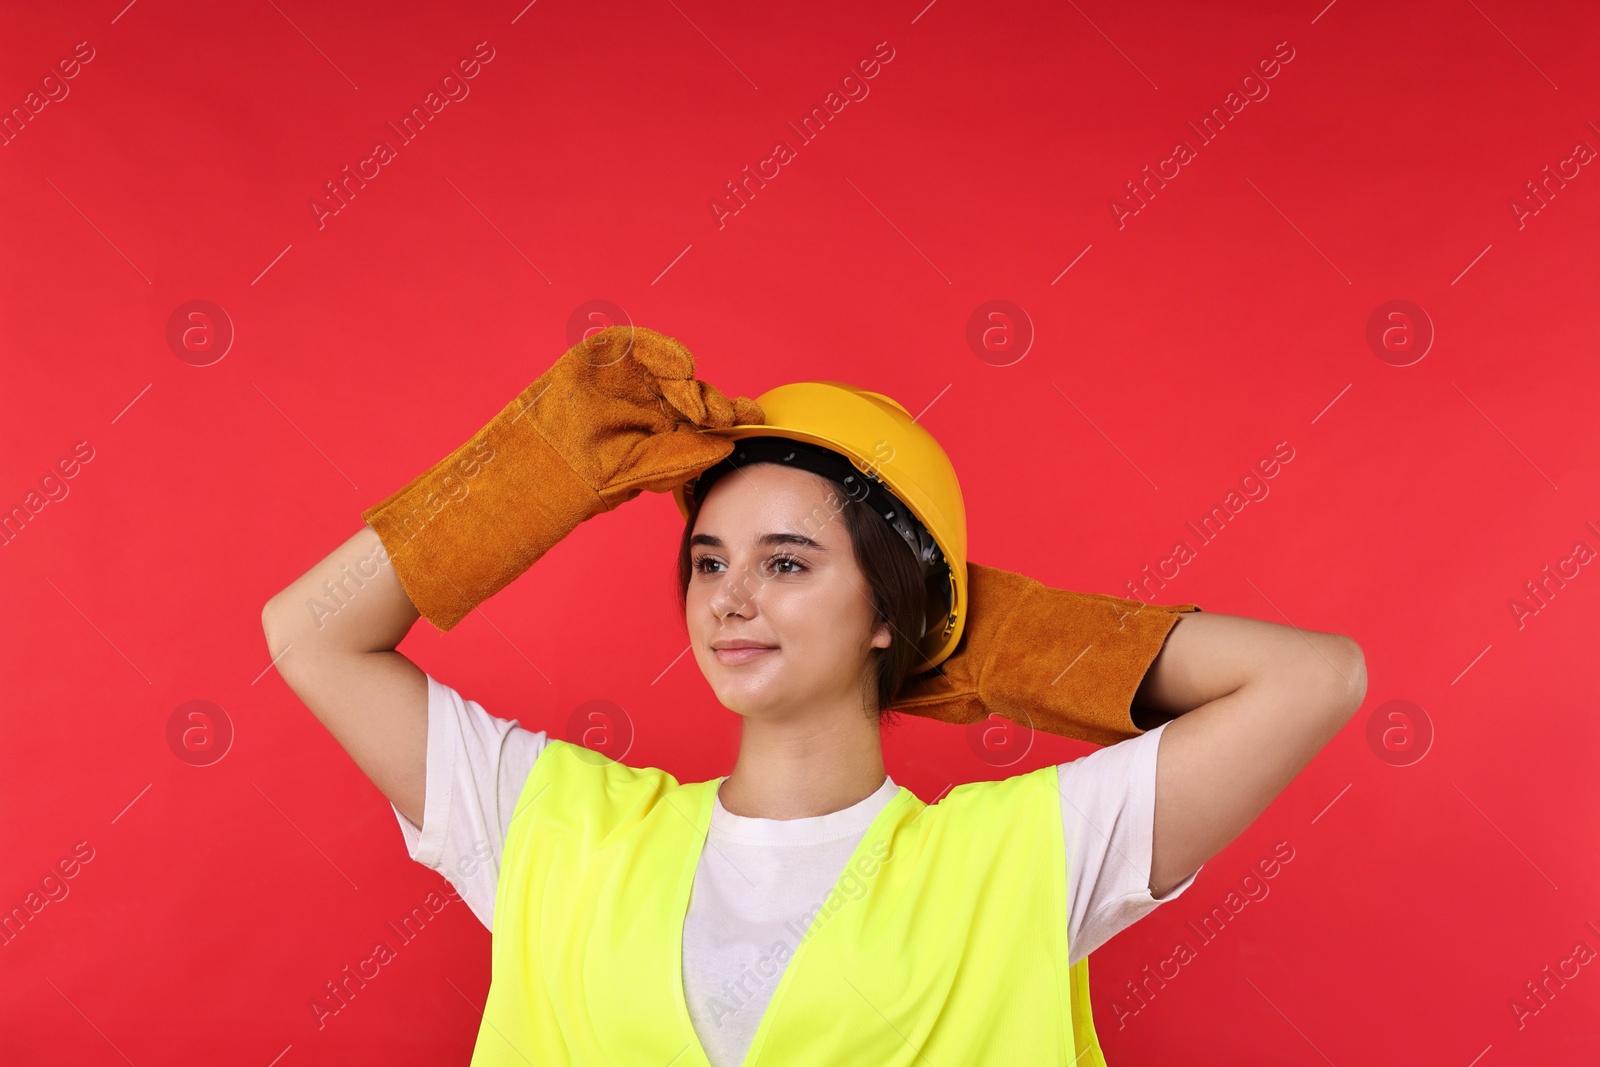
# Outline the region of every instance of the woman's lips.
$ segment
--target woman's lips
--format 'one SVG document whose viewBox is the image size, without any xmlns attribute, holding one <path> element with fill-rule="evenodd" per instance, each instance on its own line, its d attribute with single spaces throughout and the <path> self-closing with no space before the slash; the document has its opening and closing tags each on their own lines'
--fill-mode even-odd
<svg viewBox="0 0 1600 1067">
<path fill-rule="evenodd" d="M 719 662 L 730 665 L 741 664 L 755 659 L 763 654 L 778 650 L 774 647 L 746 647 L 742 648 L 720 649 L 713 650 Z"/>
</svg>

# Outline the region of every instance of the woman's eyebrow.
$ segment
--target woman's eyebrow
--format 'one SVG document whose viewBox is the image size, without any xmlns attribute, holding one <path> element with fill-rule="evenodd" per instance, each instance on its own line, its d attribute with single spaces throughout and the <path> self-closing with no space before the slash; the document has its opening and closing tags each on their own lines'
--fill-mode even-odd
<svg viewBox="0 0 1600 1067">
<path fill-rule="evenodd" d="M 824 552 L 828 550 L 826 546 L 800 534 L 792 533 L 768 533 L 763 535 L 756 541 L 759 546 L 791 545 L 808 548 Z M 691 539 L 690 546 L 701 545 L 717 548 L 724 548 L 725 544 L 719 537 L 705 533 L 697 533 Z"/>
</svg>

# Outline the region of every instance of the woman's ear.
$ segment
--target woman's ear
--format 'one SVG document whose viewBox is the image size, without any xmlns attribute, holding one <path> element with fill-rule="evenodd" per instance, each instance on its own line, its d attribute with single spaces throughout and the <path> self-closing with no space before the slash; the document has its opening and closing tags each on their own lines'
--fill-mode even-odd
<svg viewBox="0 0 1600 1067">
<path fill-rule="evenodd" d="M 892 642 L 892 627 L 886 620 L 880 620 L 875 628 L 870 647 L 887 648 Z"/>
</svg>

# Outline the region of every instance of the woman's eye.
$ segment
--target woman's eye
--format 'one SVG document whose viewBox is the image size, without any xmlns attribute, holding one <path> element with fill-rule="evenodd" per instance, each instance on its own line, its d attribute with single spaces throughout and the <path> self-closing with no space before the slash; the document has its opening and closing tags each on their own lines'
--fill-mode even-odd
<svg viewBox="0 0 1600 1067">
<path fill-rule="evenodd" d="M 776 573 L 785 574 L 795 574 L 806 569 L 804 564 L 795 557 L 786 556 L 772 557 L 769 563 Z M 720 565 L 720 562 L 707 556 L 695 557 L 693 564 L 693 568 L 695 572 L 700 574 L 713 573 L 709 568 Z M 787 566 L 795 569 L 785 570 L 778 569 Z"/>
</svg>

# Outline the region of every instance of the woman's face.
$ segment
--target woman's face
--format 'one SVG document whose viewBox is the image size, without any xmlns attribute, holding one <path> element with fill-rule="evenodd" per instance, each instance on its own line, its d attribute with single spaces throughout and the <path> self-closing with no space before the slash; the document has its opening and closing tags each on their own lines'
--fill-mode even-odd
<svg viewBox="0 0 1600 1067">
<path fill-rule="evenodd" d="M 723 476 L 713 485 L 697 516 L 691 540 L 691 576 L 686 595 L 686 622 L 696 660 L 721 704 L 741 715 L 777 719 L 835 709 L 860 710 L 869 649 L 888 647 L 891 628 L 877 620 L 868 583 L 858 566 L 836 487 L 820 475 L 772 463 L 755 463 Z M 712 645 L 744 639 L 770 648 L 756 653 L 717 652 Z"/>
</svg>

